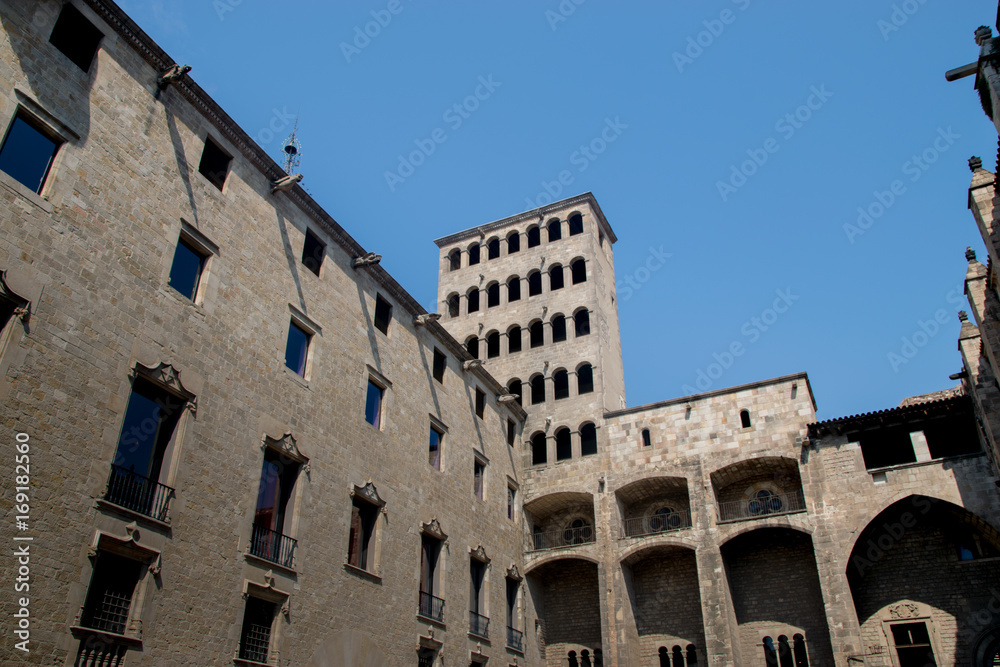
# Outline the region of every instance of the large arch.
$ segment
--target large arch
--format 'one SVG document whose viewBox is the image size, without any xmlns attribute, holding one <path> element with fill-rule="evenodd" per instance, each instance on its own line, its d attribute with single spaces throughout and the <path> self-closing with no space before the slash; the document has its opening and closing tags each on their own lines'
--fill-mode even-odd
<svg viewBox="0 0 1000 667">
<path fill-rule="evenodd" d="M 550 558 L 529 568 L 526 572 L 527 587 L 539 618 L 544 618 L 544 665 L 566 665 L 569 650 L 580 656 L 586 650 L 590 656 L 602 648 L 600 575 L 598 563 L 590 559 L 575 556 Z"/>
<path fill-rule="evenodd" d="M 622 537 L 640 537 L 653 536 L 686 528 L 691 526 L 690 504 L 686 477 L 656 476 L 637 479 L 614 490 L 622 522 Z"/>
<path fill-rule="evenodd" d="M 524 512 L 531 530 L 531 551 L 539 551 L 556 548 L 571 547 L 593 543 L 596 538 L 594 502 L 592 494 L 585 492 L 564 491 L 547 494 L 533 499 L 524 505 Z"/>
</svg>

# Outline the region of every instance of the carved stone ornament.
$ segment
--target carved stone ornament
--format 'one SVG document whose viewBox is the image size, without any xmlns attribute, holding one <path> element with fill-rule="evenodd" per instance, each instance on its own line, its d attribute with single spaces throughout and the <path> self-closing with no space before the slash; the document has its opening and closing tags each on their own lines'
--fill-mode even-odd
<svg viewBox="0 0 1000 667">
<path fill-rule="evenodd" d="M 155 576 L 159 575 L 161 571 L 161 555 L 158 554 L 151 564 L 149 566 L 149 572 Z"/>
<path fill-rule="evenodd" d="M 491 560 L 486 553 L 484 548 L 480 543 L 475 549 L 470 548 L 470 555 L 474 558 L 484 563 L 489 564 Z"/>
<path fill-rule="evenodd" d="M 197 397 L 183 386 L 180 376 L 180 372 L 171 365 L 161 362 L 157 367 L 149 367 L 137 362 L 135 366 L 130 372 L 130 376 L 133 380 L 140 375 L 152 381 L 170 389 L 187 401 L 186 408 L 196 415 L 197 405 Z"/>
<path fill-rule="evenodd" d="M 889 608 L 889 612 L 892 619 L 900 619 L 911 618 L 919 616 L 919 608 L 917 605 L 910 603 L 901 603 Z"/>
<path fill-rule="evenodd" d="M 6 279 L 6 271 L 0 271 L 0 296 L 4 297 L 6 300 L 11 301 L 15 304 L 14 316 L 26 322 L 30 314 L 29 302 L 10 288 Z"/>
<path fill-rule="evenodd" d="M 506 570 L 506 574 L 509 578 L 520 581 L 523 579 L 516 564 L 512 563 L 511 567 Z"/>
<path fill-rule="evenodd" d="M 270 448 L 282 454 L 291 459 L 303 464 L 303 472 L 308 472 L 308 459 L 299 450 L 295 439 L 291 432 L 285 432 L 281 437 L 276 439 L 265 434 L 262 444 L 262 448 Z"/>
<path fill-rule="evenodd" d="M 382 256 L 373 252 L 369 252 L 364 255 L 354 258 L 351 265 L 355 268 L 376 265 L 381 261 Z"/>
<path fill-rule="evenodd" d="M 134 520 L 125 526 L 125 531 L 127 536 L 127 540 L 134 543 L 139 541 L 141 535 L 138 530 L 137 524 Z"/>
<path fill-rule="evenodd" d="M 421 524 L 421 532 L 425 533 L 440 540 L 444 540 L 448 537 L 443 531 L 438 521 L 435 516 L 430 522 L 424 523 Z"/>
<path fill-rule="evenodd" d="M 272 589 L 274 588 L 276 579 L 273 573 L 273 570 L 268 569 L 264 574 L 263 577 L 265 583 L 265 587 Z"/>
<path fill-rule="evenodd" d="M 290 606 L 289 599 L 285 599 L 287 600 L 281 605 L 280 611 L 283 616 L 286 620 L 290 617 Z"/>
<path fill-rule="evenodd" d="M 157 81 L 158 87 L 162 90 L 171 84 L 179 82 L 192 68 L 188 65 L 182 65 L 174 64 L 168 68 L 158 77 Z"/>
<path fill-rule="evenodd" d="M 354 485 L 350 493 L 351 497 L 359 497 L 381 508 L 385 506 L 385 501 L 381 499 L 373 482 L 369 479 L 364 486 L 360 486 Z"/>
</svg>

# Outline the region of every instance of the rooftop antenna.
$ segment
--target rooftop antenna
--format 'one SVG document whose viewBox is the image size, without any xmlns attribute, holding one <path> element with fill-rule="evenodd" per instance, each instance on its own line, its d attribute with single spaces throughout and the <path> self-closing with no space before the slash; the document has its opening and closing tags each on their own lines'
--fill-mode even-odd
<svg viewBox="0 0 1000 667">
<path fill-rule="evenodd" d="M 291 133 L 283 143 L 282 151 L 283 153 L 283 166 L 286 174 L 293 174 L 299 165 L 301 157 L 301 145 L 296 135 L 297 131 L 297 117 Z"/>
</svg>

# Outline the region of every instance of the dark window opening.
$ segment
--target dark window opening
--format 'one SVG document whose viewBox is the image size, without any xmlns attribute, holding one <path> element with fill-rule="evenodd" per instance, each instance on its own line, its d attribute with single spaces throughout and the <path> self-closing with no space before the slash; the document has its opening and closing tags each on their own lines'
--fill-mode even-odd
<svg viewBox="0 0 1000 667">
<path fill-rule="evenodd" d="M 531 439 L 531 458 L 532 465 L 538 465 L 547 463 L 547 440 L 544 433 L 535 433 Z"/>
<path fill-rule="evenodd" d="M 569 397 L 569 378 L 567 370 L 560 369 L 553 373 L 553 383 L 554 385 L 553 396 L 555 400 L 565 399 Z"/>
<path fill-rule="evenodd" d="M 450 271 L 455 271 L 461 269 L 461 252 L 459 249 L 455 249 L 450 252 L 448 256 L 449 268 Z"/>
<path fill-rule="evenodd" d="M 441 470 L 441 461 L 443 434 L 440 430 L 432 426 L 429 431 L 428 458 L 429 465 L 435 469 Z"/>
<path fill-rule="evenodd" d="M 474 495 L 479 499 L 483 499 L 484 495 L 485 464 L 477 459 L 474 462 Z"/>
<path fill-rule="evenodd" d="M 578 337 L 585 336 L 590 334 L 590 324 L 589 311 L 585 310 L 581 310 L 574 314 L 575 332 L 575 336 Z"/>
<path fill-rule="evenodd" d="M 456 293 L 448 297 L 448 309 L 450 317 L 458 317 L 460 314 L 460 298 Z"/>
<path fill-rule="evenodd" d="M 194 301 L 196 296 L 201 276 L 207 259 L 206 255 L 197 249 L 182 236 L 178 240 L 171 268 L 168 284 L 188 299 Z"/>
<path fill-rule="evenodd" d="M 290 523 L 289 504 L 295 484 L 299 468 L 299 463 L 270 448 L 266 448 L 261 471 L 251 539 L 250 550 L 253 555 L 290 568 L 294 555 L 294 540 L 287 536 L 286 525 Z"/>
<path fill-rule="evenodd" d="M 582 259 L 578 259 L 571 263 L 572 282 L 574 285 L 585 282 L 587 278 L 586 262 Z"/>
<path fill-rule="evenodd" d="M 485 586 L 486 564 L 474 558 L 470 558 L 470 598 L 469 602 L 470 620 L 470 633 L 480 637 L 488 637 L 488 621 L 485 617 Z"/>
<path fill-rule="evenodd" d="M 531 385 L 531 404 L 537 404 L 545 402 L 545 380 L 544 376 L 538 375 L 531 379 L 530 383 Z"/>
<path fill-rule="evenodd" d="M 642 429 L 642 438 L 643 446 L 647 447 L 651 446 L 651 437 L 649 429 Z"/>
<path fill-rule="evenodd" d="M 916 462 L 916 458 L 911 439 L 909 426 L 883 428 L 878 430 L 847 434 L 849 442 L 860 442 L 862 452 L 866 468 L 871 469 Z"/>
<path fill-rule="evenodd" d="M 778 639 L 779 667 L 794 667 L 792 652 L 786 636 L 782 635 Z"/>
<path fill-rule="evenodd" d="M 581 449 L 581 455 L 585 456 L 597 454 L 597 441 L 596 426 L 592 423 L 587 422 L 580 427 Z"/>
<path fill-rule="evenodd" d="M 249 595 L 246 603 L 241 634 L 239 659 L 266 664 L 269 659 L 269 647 L 271 635 L 271 630 L 275 613 L 276 604 Z"/>
<path fill-rule="evenodd" d="M 681 647 L 679 645 L 675 645 L 672 650 L 673 667 L 684 667 L 684 659 Z"/>
<path fill-rule="evenodd" d="M 0 298 L 0 332 L 2 332 L 13 317 L 19 305 L 5 298 Z"/>
<path fill-rule="evenodd" d="M 444 601 L 439 597 L 440 591 L 439 562 L 442 541 L 424 533 L 421 537 L 421 561 L 419 613 L 423 616 L 439 621 L 443 620 L 443 609 Z"/>
<path fill-rule="evenodd" d="M 533 348 L 544 346 L 544 325 L 541 321 L 537 321 L 530 324 L 529 329 L 529 339 L 530 347 Z"/>
<path fill-rule="evenodd" d="M 548 241 L 551 242 L 561 239 L 561 223 L 557 218 L 549 222 L 547 227 L 548 233 Z"/>
<path fill-rule="evenodd" d="M 564 427 L 556 431 L 555 435 L 556 443 L 556 460 L 559 461 L 570 459 L 572 455 L 571 431 L 568 428 Z"/>
<path fill-rule="evenodd" d="M 487 358 L 495 358 L 500 356 L 500 336 L 499 332 L 493 331 L 488 333 L 486 337 L 487 349 Z"/>
<path fill-rule="evenodd" d="M 508 341 L 508 353 L 514 353 L 522 351 L 522 329 L 518 326 L 513 326 L 507 331 Z"/>
<path fill-rule="evenodd" d="M 516 435 L 516 425 L 514 421 L 508 418 L 507 423 L 506 441 L 508 445 L 513 446 L 515 441 Z"/>
<path fill-rule="evenodd" d="M 537 226 L 531 226 L 527 231 L 528 243 L 528 247 L 531 248 L 539 246 L 541 242 L 540 232 L 540 228 Z"/>
<path fill-rule="evenodd" d="M 81 619 L 81 626 L 120 635 L 126 634 L 132 599 L 144 569 L 141 562 L 105 551 L 99 551 L 94 568 Z"/>
<path fill-rule="evenodd" d="M 473 358 L 478 359 L 479 357 L 479 339 L 474 336 L 466 339 L 466 348 L 468 352 Z"/>
<path fill-rule="evenodd" d="M 303 246 L 301 261 L 306 268 L 318 276 L 325 257 L 326 245 L 311 229 L 307 229 Z"/>
<path fill-rule="evenodd" d="M 487 246 L 487 257 L 489 260 L 498 259 L 500 256 L 500 241 L 495 238 L 488 241 Z"/>
<path fill-rule="evenodd" d="M 981 451 L 980 442 L 974 417 L 970 412 L 934 421 L 924 426 L 923 431 L 932 459 L 976 453 Z"/>
<path fill-rule="evenodd" d="M 566 317 L 560 314 L 553 317 L 551 321 L 552 331 L 552 341 L 553 343 L 566 341 L 567 337 Z"/>
<path fill-rule="evenodd" d="M 500 305 L 500 285 L 497 283 L 492 283 L 486 288 L 487 298 L 487 308 L 496 307 Z"/>
<path fill-rule="evenodd" d="M 542 294 L 542 277 L 540 271 L 534 271 L 528 275 L 528 288 L 529 296 L 536 296 Z"/>
<path fill-rule="evenodd" d="M 520 300 L 521 296 L 521 286 L 519 277 L 512 277 L 507 281 L 508 302 L 514 302 Z"/>
<path fill-rule="evenodd" d="M 18 112 L 11 123 L 0 151 L 0 169 L 33 192 L 40 194 L 50 171 L 52 163 L 61 143 L 57 140 L 39 123 L 23 112 Z"/>
<path fill-rule="evenodd" d="M 63 7 L 51 34 L 49 41 L 83 71 L 88 72 L 98 49 L 103 33 L 80 12 L 68 2 Z"/>
<path fill-rule="evenodd" d="M 583 224 L 582 215 L 576 213 L 569 216 L 569 235 L 572 236 L 578 235 L 583 233 Z"/>
<path fill-rule="evenodd" d="M 374 325 L 378 330 L 387 335 L 392 313 L 392 305 L 385 299 L 381 295 L 377 295 L 375 308 Z"/>
<path fill-rule="evenodd" d="M 512 521 L 515 519 L 516 503 L 516 489 L 508 485 L 507 512 L 507 518 Z"/>
<path fill-rule="evenodd" d="M 204 148 L 199 167 L 199 172 L 217 188 L 222 191 L 227 177 L 232 158 L 209 137 L 206 137 Z"/>
<path fill-rule="evenodd" d="M 467 312 L 471 313 L 479 311 L 480 305 L 480 294 L 478 288 L 474 288 L 468 292 L 467 297 L 468 304 L 467 307 Z"/>
<path fill-rule="evenodd" d="M 485 413 L 486 397 L 485 393 L 480 389 L 476 389 L 475 401 L 476 413 L 479 418 L 483 418 Z"/>
<path fill-rule="evenodd" d="M 740 416 L 742 428 L 749 428 L 751 425 L 751 421 L 749 413 L 747 410 L 740 410 Z"/>
<path fill-rule="evenodd" d="M 578 394 L 583 394 L 593 392 L 594 390 L 593 367 L 589 364 L 584 364 L 577 370 L 578 382 Z"/>
<path fill-rule="evenodd" d="M 563 267 L 560 265 L 555 265 L 549 269 L 550 291 L 558 290 L 564 288 L 564 280 Z"/>
<path fill-rule="evenodd" d="M 765 636 L 762 641 L 765 658 L 765 665 L 769 667 L 773 666 L 777 667 L 778 664 L 777 653 L 775 648 L 773 639 L 769 636 Z"/>
<path fill-rule="evenodd" d="M 805 643 L 803 635 L 799 634 L 795 634 L 793 637 L 793 649 L 794 663 L 795 667 L 809 667 L 809 665 Z"/>
<path fill-rule="evenodd" d="M 520 237 L 519 233 L 515 231 L 507 236 L 508 254 L 516 253 L 520 251 Z"/>
<path fill-rule="evenodd" d="M 478 244 L 474 244 L 468 248 L 469 262 L 470 266 L 479 264 L 481 256 L 481 249 Z"/>
<path fill-rule="evenodd" d="M 374 572 L 374 539 L 377 519 L 379 514 L 379 507 L 360 498 L 353 498 L 349 540 L 348 563 L 353 566 L 370 572 Z"/>
<path fill-rule="evenodd" d="M 377 429 L 381 429 L 382 405 L 383 401 L 384 389 L 369 379 L 367 387 L 365 414 L 366 421 Z"/>
<path fill-rule="evenodd" d="M 447 365 L 447 358 L 445 354 L 435 347 L 433 354 L 433 378 L 440 383 L 443 383 L 444 376 Z"/>
<path fill-rule="evenodd" d="M 518 612 L 517 601 L 520 588 L 520 582 L 510 577 L 505 577 L 506 591 L 506 622 L 508 628 L 516 631 L 518 627 Z M 511 645 L 509 641 L 507 645 Z"/>
<path fill-rule="evenodd" d="M 516 400 L 519 405 L 523 405 L 523 392 L 522 383 L 519 378 L 515 378 L 510 380 L 507 387 L 508 392 L 516 396 Z"/>
<path fill-rule="evenodd" d="M 686 649 L 687 659 L 687 667 L 695 667 L 697 664 L 697 653 L 696 648 L 693 644 L 689 644 Z"/>
<path fill-rule="evenodd" d="M 936 667 L 936 662 L 931 645 L 928 631 L 925 623 L 904 623 L 891 626 L 891 631 L 900 667 Z"/>
<path fill-rule="evenodd" d="M 293 321 L 290 321 L 288 337 L 286 348 L 286 355 L 285 362 L 287 367 L 298 375 L 304 377 L 308 349 L 310 338 L 310 334 Z"/>
</svg>

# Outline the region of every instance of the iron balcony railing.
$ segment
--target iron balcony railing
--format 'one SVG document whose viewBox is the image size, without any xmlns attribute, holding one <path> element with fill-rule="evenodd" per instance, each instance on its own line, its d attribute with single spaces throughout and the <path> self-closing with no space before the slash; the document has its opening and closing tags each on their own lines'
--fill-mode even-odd
<svg viewBox="0 0 1000 667">
<path fill-rule="evenodd" d="M 536 532 L 532 534 L 532 551 L 536 551 L 563 547 L 580 545 L 595 542 L 595 532 L 592 526 L 575 527 L 543 532 Z"/>
<path fill-rule="evenodd" d="M 729 502 L 720 503 L 718 508 L 719 522 L 727 522 L 747 520 L 770 516 L 806 511 L 802 490 L 783 494 L 775 494 L 768 491 L 758 492 L 753 498 Z"/>
<path fill-rule="evenodd" d="M 489 638 L 489 618 L 481 615 L 474 611 L 470 611 L 470 633 L 483 638 Z"/>
<path fill-rule="evenodd" d="M 443 622 L 443 609 L 445 601 L 421 590 L 419 600 L 419 615 L 441 622 Z"/>
<path fill-rule="evenodd" d="M 168 506 L 170 497 L 174 494 L 174 489 L 118 465 L 112 464 L 104 499 L 106 501 L 163 522 L 168 522 Z"/>
<path fill-rule="evenodd" d="M 690 510 L 656 513 L 651 515 L 627 519 L 623 521 L 622 537 L 640 537 L 654 535 L 688 528 L 692 526 Z"/>
<path fill-rule="evenodd" d="M 268 528 L 254 524 L 251 538 L 250 553 L 255 556 L 288 568 L 292 568 L 295 548 L 297 544 L 296 540 Z"/>
<path fill-rule="evenodd" d="M 507 647 L 523 652 L 523 633 L 520 631 L 508 626 L 507 629 Z"/>
</svg>

